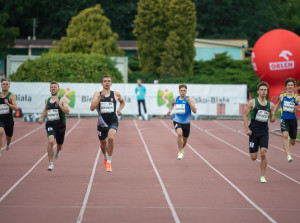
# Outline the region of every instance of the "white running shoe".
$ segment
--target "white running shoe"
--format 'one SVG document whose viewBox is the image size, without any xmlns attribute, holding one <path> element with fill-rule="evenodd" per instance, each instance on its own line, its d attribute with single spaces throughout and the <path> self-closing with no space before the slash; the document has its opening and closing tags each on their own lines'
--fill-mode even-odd
<svg viewBox="0 0 300 223">
<path fill-rule="evenodd" d="M 9 150 L 10 145 L 7 144 L 6 146 L 6 150 Z"/>
<path fill-rule="evenodd" d="M 54 167 L 53 163 L 52 165 L 51 163 L 48 167 L 48 171 L 52 171 Z"/>
<path fill-rule="evenodd" d="M 54 155 L 54 159 L 57 160 L 59 156 L 60 152 L 57 148 L 56 146 L 56 150 Z"/>
<path fill-rule="evenodd" d="M 289 156 L 288 154 L 287 158 L 288 162 L 292 162 L 293 160 L 290 154 Z"/>
</svg>

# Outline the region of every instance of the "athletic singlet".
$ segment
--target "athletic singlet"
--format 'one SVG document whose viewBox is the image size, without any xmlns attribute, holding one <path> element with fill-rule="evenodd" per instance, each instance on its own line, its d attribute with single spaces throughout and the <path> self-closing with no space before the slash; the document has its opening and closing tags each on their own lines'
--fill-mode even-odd
<svg viewBox="0 0 300 223">
<path fill-rule="evenodd" d="M 109 127 L 107 126 L 111 124 L 109 123 L 118 122 L 118 119 L 116 115 L 116 101 L 114 95 L 114 91 L 110 91 L 110 93 L 109 97 L 103 97 L 97 107 L 98 117 L 98 126 L 105 127 Z M 101 96 L 101 91 L 100 94 Z"/>
<path fill-rule="evenodd" d="M 63 112 L 62 111 L 56 103 L 57 102 L 51 103 L 50 102 L 51 97 L 49 97 L 47 101 L 47 120 L 46 124 L 50 124 L 50 123 L 55 125 L 58 124 L 64 124 L 65 126 L 66 122 L 65 113 Z M 59 101 L 61 98 L 62 97 L 58 97 Z"/>
<path fill-rule="evenodd" d="M 270 111 L 270 103 L 267 99 L 267 105 L 265 106 L 260 105 L 260 104 L 257 98 L 255 98 L 255 104 L 254 109 L 250 111 L 251 117 L 251 122 L 249 126 L 250 130 L 253 131 L 263 133 L 268 131 L 268 122 Z"/>
<path fill-rule="evenodd" d="M 8 92 L 7 96 L 3 98 L 0 98 L 0 118 L 3 119 L 12 118 L 13 116 L 12 108 L 11 110 L 10 107 L 6 104 L 5 103 L 5 99 L 7 99 L 10 104 L 12 104 L 9 100 L 9 98 L 11 94 L 11 92 Z"/>
<path fill-rule="evenodd" d="M 281 103 L 281 119 L 294 119 L 298 118 L 296 116 L 295 106 L 297 106 L 296 100 L 297 94 L 295 94 L 292 98 L 288 98 L 286 94 L 287 93 L 284 93 L 282 102 Z"/>
<path fill-rule="evenodd" d="M 174 105 L 175 111 L 175 116 L 173 120 L 179 123 L 184 124 L 190 123 L 191 113 L 191 109 L 186 99 L 187 98 L 190 96 L 186 96 L 183 100 L 180 100 L 180 96 L 178 96 L 175 101 L 175 107 Z"/>
</svg>

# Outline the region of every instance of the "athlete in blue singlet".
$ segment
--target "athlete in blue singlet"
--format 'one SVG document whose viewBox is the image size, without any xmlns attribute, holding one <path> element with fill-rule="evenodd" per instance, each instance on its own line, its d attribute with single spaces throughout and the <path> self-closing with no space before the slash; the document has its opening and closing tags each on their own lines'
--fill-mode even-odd
<svg viewBox="0 0 300 223">
<path fill-rule="evenodd" d="M 267 154 L 269 139 L 269 130 L 268 125 L 269 115 L 271 118 L 271 122 L 275 121 L 274 113 L 273 111 L 274 107 L 273 103 L 269 102 L 266 98 L 268 93 L 269 85 L 263 81 L 258 84 L 257 89 L 258 97 L 250 100 L 248 104 L 243 117 L 244 125 L 246 133 L 249 137 L 249 149 L 250 157 L 254 162 L 257 158 L 258 154 L 259 147 L 260 148 L 261 158 L 261 165 L 260 163 L 261 172 L 260 183 L 267 183 L 265 178 L 265 174 L 267 166 L 268 159 L 267 158 Z M 251 112 L 251 122 L 248 126 L 248 116 Z"/>
<path fill-rule="evenodd" d="M 104 158 L 104 164 L 107 172 L 112 172 L 111 164 L 111 160 L 114 147 L 114 138 L 118 128 L 118 119 L 116 115 L 116 101 L 120 102 L 119 110 L 118 108 L 117 113 L 120 117 L 122 115 L 121 111 L 124 107 L 125 103 L 120 93 L 116 91 L 112 91 L 110 90 L 112 83 L 111 79 L 108 75 L 102 76 L 101 84 L 103 87 L 103 91 L 94 93 L 92 101 L 90 106 L 90 110 L 93 111 L 97 108 L 98 116 L 97 129 L 102 151 Z"/>
<path fill-rule="evenodd" d="M 9 148 L 13 134 L 14 126 L 13 114 L 12 110 L 17 110 L 16 96 L 12 93 L 9 91 L 10 85 L 10 80 L 5 78 L 1 79 L 1 86 L 2 90 L 0 94 L 0 155 L 1 157 L 2 143 L 2 137 L 5 132 L 6 138 L 6 142 L 7 142 L 6 146 L 6 150 L 9 150 Z"/>
<path fill-rule="evenodd" d="M 167 115 L 168 117 L 173 109 L 174 107 L 175 109 L 175 116 L 173 120 L 173 122 L 175 129 L 177 133 L 177 142 L 179 150 L 177 159 L 180 160 L 184 157 L 184 148 L 187 142 L 188 136 L 189 138 L 190 129 L 190 125 L 191 111 L 196 114 L 197 110 L 195 106 L 194 99 L 188 96 L 186 96 L 187 90 L 187 85 L 183 84 L 182 84 L 180 85 L 179 86 L 179 94 L 181 95 L 176 98 L 174 98 L 169 108 Z"/>
<path fill-rule="evenodd" d="M 283 133 L 283 144 L 287 157 L 288 162 L 292 162 L 293 160 L 291 156 L 290 151 L 289 144 L 294 145 L 295 145 L 296 140 L 297 136 L 297 128 L 298 124 L 297 123 L 296 108 L 300 103 L 300 96 L 294 93 L 296 83 L 295 79 L 291 78 L 287 78 L 285 82 L 286 93 L 280 94 L 277 105 L 276 106 L 274 111 L 276 111 L 280 106 L 281 118 L 280 124 L 282 135 Z M 290 136 L 290 141 L 289 139 Z"/>
</svg>

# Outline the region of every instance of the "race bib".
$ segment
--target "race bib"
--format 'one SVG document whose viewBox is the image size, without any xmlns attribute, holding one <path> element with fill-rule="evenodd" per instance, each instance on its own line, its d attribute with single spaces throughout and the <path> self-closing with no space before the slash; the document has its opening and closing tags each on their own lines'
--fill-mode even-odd
<svg viewBox="0 0 300 223">
<path fill-rule="evenodd" d="M 255 120 L 262 122 L 266 122 L 268 121 L 269 113 L 268 111 L 262 110 L 258 110 L 257 114 L 256 115 Z"/>
<path fill-rule="evenodd" d="M 185 104 L 175 104 L 175 113 L 178 114 L 185 114 Z"/>
<path fill-rule="evenodd" d="M 283 107 L 283 111 L 287 112 L 294 113 L 295 109 L 295 103 L 290 101 L 284 101 Z"/>
<path fill-rule="evenodd" d="M 49 121 L 53 121 L 58 120 L 60 119 L 59 114 L 59 109 L 51 109 L 47 111 L 47 118 Z"/>
<path fill-rule="evenodd" d="M 0 115 L 5 114 L 9 114 L 10 110 L 9 111 L 9 106 L 6 104 L 0 104 Z"/>
<path fill-rule="evenodd" d="M 100 110 L 101 114 L 108 113 L 113 113 L 114 111 L 114 103 L 112 102 L 101 102 L 100 105 Z"/>
</svg>

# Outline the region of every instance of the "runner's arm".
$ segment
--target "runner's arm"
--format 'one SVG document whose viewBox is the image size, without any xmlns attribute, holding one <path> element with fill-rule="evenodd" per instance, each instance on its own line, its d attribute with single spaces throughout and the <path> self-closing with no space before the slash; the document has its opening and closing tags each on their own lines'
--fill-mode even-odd
<svg viewBox="0 0 300 223">
<path fill-rule="evenodd" d="M 8 103 L 6 104 L 11 108 L 9 109 L 16 110 L 18 109 L 16 100 L 16 96 L 12 93 L 9 98 L 9 100 L 11 103 L 12 104 Z"/>
<path fill-rule="evenodd" d="M 117 95 L 118 100 L 120 103 L 119 109 L 117 111 L 118 116 L 121 116 L 122 114 L 122 112 L 121 112 L 125 105 L 125 102 L 120 93 L 115 91 L 116 97 Z"/>
<path fill-rule="evenodd" d="M 95 92 L 93 96 L 93 98 L 90 106 L 90 110 L 93 111 L 94 111 L 100 102 L 103 97 L 101 96 L 99 92 Z"/>
<path fill-rule="evenodd" d="M 270 121 L 273 122 L 277 119 L 276 118 L 274 115 L 275 114 L 274 105 L 273 103 L 270 103 Z"/>
<path fill-rule="evenodd" d="M 189 97 L 186 99 L 191 108 L 192 112 L 195 113 L 197 112 L 197 108 L 196 108 L 194 99 L 191 97 Z"/>
<path fill-rule="evenodd" d="M 45 101 L 45 106 L 42 112 L 38 122 L 39 122 L 40 125 L 42 122 L 43 116 L 44 118 L 47 114 L 47 98 Z"/>
<path fill-rule="evenodd" d="M 250 112 L 254 107 L 254 99 L 251 99 L 248 104 L 244 113 L 243 117 L 244 125 L 246 132 L 246 134 L 250 136 L 252 133 L 253 132 L 249 129 L 248 122 L 248 116 Z"/>
<path fill-rule="evenodd" d="M 63 112 L 68 115 L 69 115 L 70 111 L 68 104 L 68 101 L 66 97 L 62 97 L 59 103 L 59 107 L 62 111 Z"/>
<path fill-rule="evenodd" d="M 282 98 L 283 98 L 283 94 L 280 94 L 278 98 L 278 102 L 274 108 L 273 110 L 275 114 L 276 112 L 281 106 Z"/>
<path fill-rule="evenodd" d="M 167 116 L 170 116 L 172 110 L 173 110 L 175 103 L 175 99 L 174 97 L 171 104 L 170 105 L 168 113 L 167 111 Z"/>
</svg>

